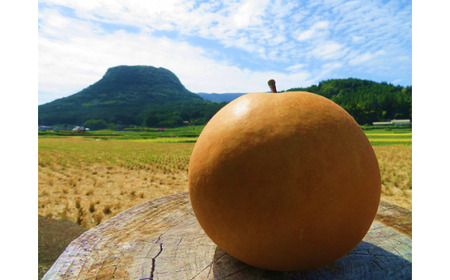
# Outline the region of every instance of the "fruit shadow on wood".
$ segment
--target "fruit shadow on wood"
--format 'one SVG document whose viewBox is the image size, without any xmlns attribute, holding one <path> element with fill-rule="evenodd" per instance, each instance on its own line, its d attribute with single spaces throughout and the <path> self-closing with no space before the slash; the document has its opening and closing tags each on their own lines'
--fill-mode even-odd
<svg viewBox="0 0 450 280">
<path fill-rule="evenodd" d="M 411 279 L 412 275 L 412 263 L 405 259 L 368 242 L 362 241 L 355 249 L 344 257 L 333 264 L 315 270 L 303 271 L 294 271 L 286 272 L 265 270 L 250 266 L 236 259 L 222 250 L 221 248 L 216 247 L 212 269 L 214 278 L 213 279 L 308 279 L 389 279 Z"/>
</svg>

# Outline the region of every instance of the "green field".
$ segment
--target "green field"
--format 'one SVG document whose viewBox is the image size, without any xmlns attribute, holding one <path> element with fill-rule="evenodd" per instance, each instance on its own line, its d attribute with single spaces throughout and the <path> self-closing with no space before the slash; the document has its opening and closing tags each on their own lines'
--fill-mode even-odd
<svg viewBox="0 0 450 280">
<path fill-rule="evenodd" d="M 127 129 L 118 131 L 112 130 L 102 130 L 83 132 L 82 133 L 65 130 L 57 130 L 39 131 L 39 137 L 71 137 L 76 136 L 86 138 L 92 138 L 104 140 L 113 139 L 122 140 L 145 139 L 160 139 L 153 142 L 181 142 L 182 138 L 188 142 L 195 141 L 200 134 L 204 126 L 184 126 L 186 127 L 166 128 L 161 131 L 155 128 L 145 128 Z M 166 141 L 162 141 L 161 138 L 168 138 Z M 179 141 L 170 138 L 180 138 Z"/>
<path fill-rule="evenodd" d="M 92 131 L 81 133 L 69 131 L 39 131 L 39 137 L 71 137 L 76 136 L 88 139 L 110 140 L 128 140 L 140 142 L 167 143 L 194 143 L 200 134 L 204 126 L 185 126 L 187 127 L 167 128 L 162 131 L 157 131 L 157 129 L 149 128 L 140 128 L 132 130 L 115 131 L 113 130 L 104 130 Z M 384 128 L 362 127 L 372 145 L 412 145 L 412 128 Z"/>
<path fill-rule="evenodd" d="M 372 145 L 412 145 L 412 128 L 378 128 L 376 129 L 363 129 Z"/>
</svg>

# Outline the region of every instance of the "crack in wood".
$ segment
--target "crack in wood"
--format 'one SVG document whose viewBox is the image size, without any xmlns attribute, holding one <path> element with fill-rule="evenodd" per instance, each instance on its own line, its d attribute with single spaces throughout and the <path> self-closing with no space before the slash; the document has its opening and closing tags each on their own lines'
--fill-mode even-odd
<svg viewBox="0 0 450 280">
<path fill-rule="evenodd" d="M 112 279 L 116 279 L 115 276 L 115 274 L 118 268 L 118 265 L 111 265 L 115 268 L 112 274 Z"/>
<path fill-rule="evenodd" d="M 183 239 L 183 237 L 181 237 L 177 245 L 177 249 L 181 243 Z"/>
<path fill-rule="evenodd" d="M 72 273 L 71 269 L 70 269 L 72 266 L 75 260 L 75 258 L 73 258 L 70 263 L 66 269 L 66 270 L 64 274 L 59 274 L 62 275 L 60 276 L 64 278 L 68 277 L 68 272 L 69 274 Z"/>
<path fill-rule="evenodd" d="M 150 276 L 150 280 L 153 280 L 154 278 L 154 274 L 156 266 L 156 258 L 162 253 L 163 249 L 163 243 L 159 243 L 160 247 L 160 249 L 158 253 L 153 257 L 152 258 L 152 267 Z M 159 241 L 159 238 L 158 239 Z"/>
<path fill-rule="evenodd" d="M 168 232 L 171 228 L 170 227 L 160 234 L 156 240 L 157 241 L 155 241 L 151 243 L 158 244 L 159 244 L 160 249 L 154 257 L 152 257 L 152 266 L 150 276 L 151 277 L 147 279 L 153 280 L 154 279 L 154 275 L 156 267 L 156 258 L 162 253 L 163 249 L 163 243 L 160 242 L 161 239 L 164 234 Z"/>
<path fill-rule="evenodd" d="M 210 268 L 210 271 L 208 273 L 208 277 L 210 273 L 212 268 L 212 265 L 219 261 L 220 259 L 226 255 L 228 254 L 224 252 L 221 256 L 217 258 L 212 261 L 207 265 L 199 272 L 193 277 L 190 279 L 188 280 L 192 280 L 196 278 L 203 273 L 206 269 Z"/>
<path fill-rule="evenodd" d="M 210 266 L 209 269 L 207 276 L 207 279 L 209 279 L 212 269 L 213 271 L 212 266 Z"/>
<path fill-rule="evenodd" d="M 381 271 L 382 270 L 383 272 L 384 268 L 384 267 L 378 263 L 379 259 L 378 257 L 377 257 L 373 259 L 372 263 L 373 263 L 379 267 Z M 384 264 L 385 264 L 382 260 L 381 262 Z"/>
<path fill-rule="evenodd" d="M 397 266 L 397 269 L 392 269 L 388 276 L 393 278 L 390 279 L 402 279 L 399 277 L 397 277 L 399 273 L 399 272 L 404 275 L 405 275 L 405 269 L 405 268 L 401 266 Z M 412 270 L 409 270 L 406 274 L 409 274 L 408 278 L 408 279 L 412 279 L 410 278 L 409 277 L 411 276 L 410 271 Z M 411 269 L 411 267 L 409 268 Z M 405 277 L 404 279 L 406 279 Z"/>
<path fill-rule="evenodd" d="M 242 272 L 251 268 L 253 267 L 248 266 L 246 267 L 245 267 L 237 271 L 231 273 L 219 279 L 220 280 L 222 280 L 233 276 Z"/>
<path fill-rule="evenodd" d="M 212 261 L 199 272 L 191 278 L 188 280 L 192 280 L 196 278 L 201 274 L 207 269 L 210 268 L 211 270 L 211 267 L 214 263 L 216 261 Z"/>
</svg>

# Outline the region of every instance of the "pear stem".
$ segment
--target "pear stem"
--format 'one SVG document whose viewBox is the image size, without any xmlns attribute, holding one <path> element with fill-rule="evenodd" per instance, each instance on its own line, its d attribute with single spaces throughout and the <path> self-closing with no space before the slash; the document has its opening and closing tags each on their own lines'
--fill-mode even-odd
<svg viewBox="0 0 450 280">
<path fill-rule="evenodd" d="M 277 93 L 276 85 L 275 84 L 275 80 L 271 79 L 268 81 L 268 84 L 270 88 L 272 93 Z"/>
</svg>

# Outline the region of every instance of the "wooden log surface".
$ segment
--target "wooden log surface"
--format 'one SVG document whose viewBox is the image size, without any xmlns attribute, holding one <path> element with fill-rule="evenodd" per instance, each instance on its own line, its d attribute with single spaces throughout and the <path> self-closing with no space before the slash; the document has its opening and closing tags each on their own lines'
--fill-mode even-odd
<svg viewBox="0 0 450 280">
<path fill-rule="evenodd" d="M 349 254 L 335 263 L 317 270 L 292 272 L 280 272 L 264 270 L 249 266 L 235 259 L 216 246 L 206 235 L 198 223 L 190 205 L 188 193 L 181 193 L 146 202 L 126 210 L 84 233 L 72 242 L 60 256 L 42 279 L 408 279 L 412 279 L 411 230 L 411 212 L 404 209 L 385 202 L 380 203 L 377 217 L 363 241 Z"/>
</svg>

